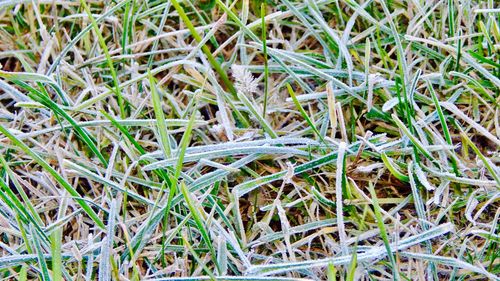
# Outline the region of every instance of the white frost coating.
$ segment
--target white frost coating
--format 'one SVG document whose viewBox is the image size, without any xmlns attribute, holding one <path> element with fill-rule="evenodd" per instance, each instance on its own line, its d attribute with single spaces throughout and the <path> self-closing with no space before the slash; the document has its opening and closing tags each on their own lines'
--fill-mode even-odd
<svg viewBox="0 0 500 281">
<path fill-rule="evenodd" d="M 444 107 L 458 117 L 462 119 L 470 125 L 480 133 L 495 143 L 495 144 L 500 146 L 500 140 L 483 127 L 477 123 L 472 119 L 466 115 L 458 108 L 453 104 L 448 102 L 441 102 L 440 105 Z"/>
<path fill-rule="evenodd" d="M 345 229 L 343 213 L 343 203 L 342 190 L 342 186 L 344 175 L 343 176 L 344 166 L 344 162 L 346 147 L 346 143 L 342 141 L 339 145 L 338 156 L 337 160 L 336 183 L 336 203 L 337 221 L 339 234 L 339 238 L 343 256 L 348 254 L 348 249 L 346 244 L 347 236 Z"/>
</svg>

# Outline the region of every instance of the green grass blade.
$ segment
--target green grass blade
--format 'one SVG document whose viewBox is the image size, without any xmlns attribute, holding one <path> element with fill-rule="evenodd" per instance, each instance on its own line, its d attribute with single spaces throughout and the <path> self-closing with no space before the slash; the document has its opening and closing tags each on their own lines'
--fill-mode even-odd
<svg viewBox="0 0 500 281">
<path fill-rule="evenodd" d="M 380 231 L 380 235 L 384 243 L 390 263 L 392 267 L 393 277 L 394 280 L 400 280 L 399 273 L 398 265 L 397 265 L 395 256 L 393 254 L 384 222 L 381 212 L 381 208 L 378 202 L 377 196 L 373 186 L 370 182 L 369 186 L 369 190 L 371 195 L 372 203 L 376 218 L 378 227 Z"/>
<path fill-rule="evenodd" d="M 323 142 L 325 142 L 323 137 L 319 131 L 318 130 L 314 123 L 310 118 L 298 100 L 293 89 L 290 85 L 291 84 L 287 84 L 287 89 L 295 105 L 299 110 L 303 118 L 304 118 L 318 138 Z"/>
<path fill-rule="evenodd" d="M 106 59 L 113 81 L 114 86 L 113 90 L 116 96 L 120 111 L 120 115 L 122 119 L 126 117 L 125 106 L 125 102 L 121 93 L 119 82 L 115 68 L 107 46 L 104 38 L 98 26 L 96 21 L 92 15 L 90 9 L 86 3 L 85 0 L 81 0 L 80 2 L 86 12 L 89 19 L 96 35 L 97 35 L 99 43 L 105 55 Z"/>
<path fill-rule="evenodd" d="M 171 157 L 171 147 L 169 139 L 170 138 L 168 134 L 167 127 L 165 122 L 165 118 L 162 105 L 159 94 L 157 92 L 155 83 L 154 78 L 149 70 L 148 71 L 149 81 L 154 110 L 157 123 L 156 123 L 160 137 L 160 143 L 166 158 L 167 157 Z"/>
<path fill-rule="evenodd" d="M 237 97 L 237 92 L 229 78 L 226 72 L 215 59 L 207 45 L 203 45 L 202 48 L 203 53 L 204 53 L 211 65 L 220 76 L 223 82 L 231 94 L 235 97 Z M 182 7 L 177 0 L 171 0 L 172 4 L 176 10 L 178 12 L 179 16 L 186 25 L 190 31 L 192 36 L 198 43 L 202 42 L 202 37 L 199 35 L 194 26 Z"/>
</svg>

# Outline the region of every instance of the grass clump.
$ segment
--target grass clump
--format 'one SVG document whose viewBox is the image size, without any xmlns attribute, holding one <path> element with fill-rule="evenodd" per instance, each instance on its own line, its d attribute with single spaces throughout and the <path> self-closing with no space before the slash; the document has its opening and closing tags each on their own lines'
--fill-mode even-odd
<svg viewBox="0 0 500 281">
<path fill-rule="evenodd" d="M 494 1 L 351 1 L 294 1 L 221 1 L 6 1 L 0 2 L 0 273 L 1 280 L 199 280 L 500 280 L 500 107 L 500 6 Z"/>
</svg>

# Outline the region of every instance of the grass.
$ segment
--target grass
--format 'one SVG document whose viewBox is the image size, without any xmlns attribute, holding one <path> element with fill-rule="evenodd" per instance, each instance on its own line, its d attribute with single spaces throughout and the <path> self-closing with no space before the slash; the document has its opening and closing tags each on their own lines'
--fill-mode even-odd
<svg viewBox="0 0 500 281">
<path fill-rule="evenodd" d="M 0 1 L 0 280 L 460 280 L 500 280 L 500 6 L 494 1 L 309 0 L 109 1 Z"/>
</svg>

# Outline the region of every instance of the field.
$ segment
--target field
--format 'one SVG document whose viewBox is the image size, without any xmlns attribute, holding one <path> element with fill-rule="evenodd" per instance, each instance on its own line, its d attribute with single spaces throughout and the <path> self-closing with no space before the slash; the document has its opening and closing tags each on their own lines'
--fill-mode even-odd
<svg viewBox="0 0 500 281">
<path fill-rule="evenodd" d="M 130 0 L 0 0 L 0 280 L 279 280 L 500 280 L 500 3 L 496 0 L 181 0 L 146 1 Z"/>
</svg>

